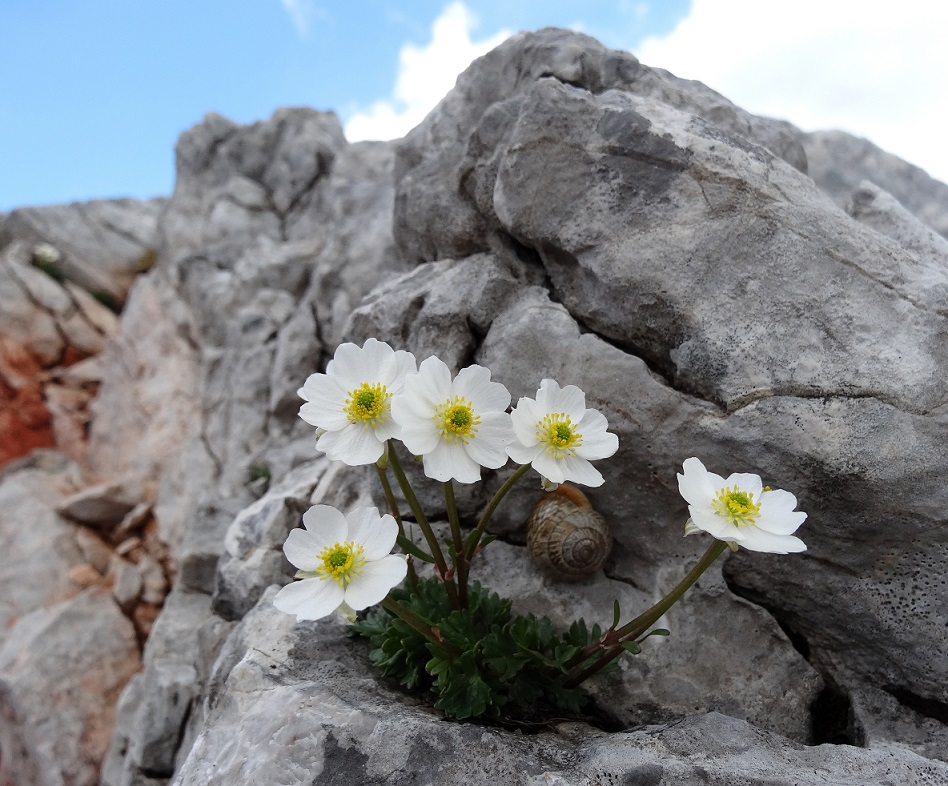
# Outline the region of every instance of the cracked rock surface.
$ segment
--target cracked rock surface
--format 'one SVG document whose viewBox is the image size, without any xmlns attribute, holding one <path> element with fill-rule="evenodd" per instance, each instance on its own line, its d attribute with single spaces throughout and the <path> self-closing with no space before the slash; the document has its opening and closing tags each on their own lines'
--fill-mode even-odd
<svg viewBox="0 0 948 786">
<path fill-rule="evenodd" d="M 74 459 L 43 450 L 0 473 L 0 536 L 16 559 L 0 571 L 7 638 L 0 637 L 0 773 L 10 781 L 41 784 L 384 783 L 924 784 L 948 782 L 947 530 L 948 273 L 942 183 L 920 188 L 918 174 L 844 136 L 803 134 L 789 124 L 751 115 L 697 82 L 684 81 L 575 32 L 520 33 L 472 65 L 428 118 L 400 142 L 347 144 L 334 114 L 293 108 L 246 127 L 212 114 L 178 141 L 176 191 L 153 210 L 151 269 L 122 280 L 124 307 L 115 326 L 82 310 L 81 281 L 50 278 L 33 260 L 25 213 L 15 210 L 0 228 L 3 341 L 14 335 L 51 369 L 63 358 L 62 335 L 82 337 L 77 314 L 101 336 L 92 365 L 74 364 L 34 395 L 65 411 L 73 399 L 49 385 L 88 387 L 88 440 Z M 500 537 L 475 564 L 475 578 L 514 599 L 521 612 L 609 623 L 614 597 L 633 615 L 674 585 L 707 544 L 681 535 L 687 512 L 674 478 L 692 455 L 718 473 L 752 472 L 796 494 L 809 519 L 799 533 L 810 549 L 802 555 L 733 554 L 712 571 L 660 623 L 673 632 L 590 687 L 611 733 L 583 723 L 561 723 L 535 735 L 444 721 L 420 699 L 392 691 L 370 667 L 366 646 L 333 620 L 298 625 L 269 601 L 293 575 L 280 547 L 309 504 L 384 505 L 373 473 L 332 463 L 315 453 L 313 430 L 298 418 L 296 389 L 344 342 L 374 337 L 457 368 L 480 362 L 517 397 L 534 394 L 543 376 L 580 386 L 619 436 L 619 454 L 599 464 L 607 482 L 587 495 L 611 526 L 617 545 L 602 571 L 577 584 L 558 584 L 525 560 L 525 517 L 540 493 L 535 474 L 506 498 L 491 526 Z M 122 661 L 95 684 L 56 665 L 70 639 L 81 643 L 84 658 Z M 467 527 L 511 467 L 457 493 Z M 407 462 L 420 497 L 434 519 L 443 516 L 441 490 Z M 82 697 L 69 713 L 48 722 L 69 690 Z M 92 643 L 75 632 L 88 623 L 110 632 Z"/>
</svg>

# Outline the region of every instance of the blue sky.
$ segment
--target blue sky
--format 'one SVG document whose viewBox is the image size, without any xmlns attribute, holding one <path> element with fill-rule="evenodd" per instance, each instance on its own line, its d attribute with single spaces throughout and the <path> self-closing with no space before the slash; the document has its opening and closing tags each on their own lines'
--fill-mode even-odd
<svg viewBox="0 0 948 786">
<path fill-rule="evenodd" d="M 463 64 L 517 30 L 553 25 L 581 29 L 613 47 L 632 50 L 644 61 L 705 82 L 750 110 L 787 117 L 803 127 L 840 127 L 866 135 L 894 152 L 893 113 L 919 128 L 918 111 L 931 111 L 932 69 L 945 65 L 934 39 L 948 27 L 943 19 L 912 19 L 914 0 L 904 0 L 908 31 L 923 31 L 909 42 L 888 43 L 902 28 L 889 17 L 861 33 L 851 14 L 833 22 L 832 3 L 798 0 L 776 28 L 759 9 L 778 9 L 784 3 L 760 4 L 758 0 L 672 0 L 668 2 L 510 2 L 506 0 L 447 0 L 332 2 L 325 0 L 165 0 L 159 4 L 131 0 L 1 0 L 0 5 L 0 72 L 5 76 L 0 111 L 0 213 L 18 206 L 122 196 L 146 197 L 171 193 L 173 185 L 173 149 L 177 136 L 212 110 L 242 123 L 268 118 L 278 106 L 301 105 L 338 112 L 350 137 L 400 135 L 448 89 Z M 918 85 L 892 65 L 907 59 L 928 70 L 928 87 Z M 934 170 L 915 153 L 923 140 L 908 141 L 901 155 Z M 881 49 L 891 69 L 869 75 Z M 816 30 L 804 7 L 809 2 L 826 24 Z M 842 82 L 824 78 L 826 68 L 838 67 Z M 855 4 L 871 18 L 872 0 Z M 880 82 L 892 89 L 892 98 L 878 95 Z M 890 46 L 911 46 L 908 55 Z M 871 128 L 877 115 L 883 132 Z"/>
</svg>

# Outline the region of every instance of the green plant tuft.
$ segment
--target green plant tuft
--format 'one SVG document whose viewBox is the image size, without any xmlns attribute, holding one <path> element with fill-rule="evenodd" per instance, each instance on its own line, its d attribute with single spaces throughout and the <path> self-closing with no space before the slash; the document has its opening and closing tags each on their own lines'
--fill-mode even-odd
<svg viewBox="0 0 948 786">
<path fill-rule="evenodd" d="M 442 642 L 432 643 L 402 620 L 379 607 L 352 626 L 356 633 L 369 639 L 372 647 L 370 658 L 382 672 L 408 690 L 429 690 L 435 698 L 435 707 L 454 719 L 491 719 L 507 721 L 524 719 L 523 707 L 531 718 L 578 714 L 590 697 L 582 687 L 567 688 L 562 685 L 567 663 L 591 643 L 600 639 L 602 632 L 597 624 L 590 631 L 582 620 L 574 622 L 565 634 L 559 633 L 547 617 L 512 615 L 510 601 L 482 588 L 476 581 L 470 585 L 468 609 L 452 610 L 440 581 L 432 578 L 419 580 L 417 593 L 394 589 L 392 597 L 404 606 L 432 623 L 434 633 Z"/>
</svg>

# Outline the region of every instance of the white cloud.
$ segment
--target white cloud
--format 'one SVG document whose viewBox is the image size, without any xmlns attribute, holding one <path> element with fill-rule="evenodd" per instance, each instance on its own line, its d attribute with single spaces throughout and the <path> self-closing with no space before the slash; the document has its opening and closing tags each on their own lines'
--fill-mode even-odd
<svg viewBox="0 0 948 786">
<path fill-rule="evenodd" d="M 693 0 L 690 14 L 668 36 L 647 38 L 634 52 L 644 64 L 666 68 L 678 76 L 702 81 L 752 113 L 787 119 L 805 130 L 839 129 L 868 138 L 882 148 L 926 169 L 932 176 L 948 182 L 948 147 L 944 143 L 944 126 L 948 116 L 945 78 L 948 73 L 948 48 L 943 43 L 948 24 L 948 4 L 923 0 L 903 0 L 897 4 L 875 0 L 797 0 L 791 3 L 764 3 L 759 0 Z"/>
<path fill-rule="evenodd" d="M 311 25 L 314 18 L 326 16 L 326 12 L 322 9 L 318 7 L 310 0 L 280 0 L 284 9 L 288 14 L 300 38 L 305 39 L 308 37 Z"/>
<path fill-rule="evenodd" d="M 459 74 L 475 59 L 493 49 L 511 34 L 505 29 L 486 39 L 473 41 L 470 34 L 476 26 L 476 18 L 461 1 L 449 4 L 432 25 L 430 43 L 422 47 L 406 44 L 400 49 L 398 74 L 391 99 L 378 101 L 367 108 L 354 113 L 345 125 L 346 136 L 351 141 L 372 139 L 379 140 L 399 138 L 415 127 L 454 85 Z"/>
</svg>

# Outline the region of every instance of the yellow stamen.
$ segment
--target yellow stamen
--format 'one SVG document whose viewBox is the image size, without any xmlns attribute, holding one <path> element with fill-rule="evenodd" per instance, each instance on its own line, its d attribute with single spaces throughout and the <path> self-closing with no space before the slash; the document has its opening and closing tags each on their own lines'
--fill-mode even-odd
<svg viewBox="0 0 948 786">
<path fill-rule="evenodd" d="M 364 381 L 360 386 L 350 391 L 345 404 L 345 411 L 352 423 L 362 423 L 372 428 L 376 427 L 389 417 L 391 395 L 384 384 L 379 383 L 371 384 Z"/>
<path fill-rule="evenodd" d="M 474 413 L 472 405 L 463 397 L 455 396 L 453 400 L 449 399 L 436 409 L 435 418 L 439 432 L 444 440 L 450 443 L 457 441 L 467 444 L 477 431 L 477 427 L 482 419 Z"/>
<path fill-rule="evenodd" d="M 316 574 L 324 580 L 331 578 L 339 585 L 344 587 L 348 585 L 353 577 L 360 575 L 365 564 L 362 546 L 350 541 L 345 542 L 338 542 L 325 548 L 317 557 L 323 563 L 316 569 Z"/>
<path fill-rule="evenodd" d="M 563 413 L 547 414 L 542 420 L 538 422 L 536 430 L 538 441 L 545 445 L 547 452 L 559 458 L 575 453 L 575 448 L 582 444 L 582 434 L 578 432 L 568 416 Z"/>
<path fill-rule="evenodd" d="M 720 490 L 712 501 L 712 508 L 718 515 L 724 518 L 734 525 L 739 527 L 753 525 L 760 514 L 760 503 L 755 503 L 753 493 L 743 491 L 736 485 L 731 488 L 724 488 Z"/>
</svg>

